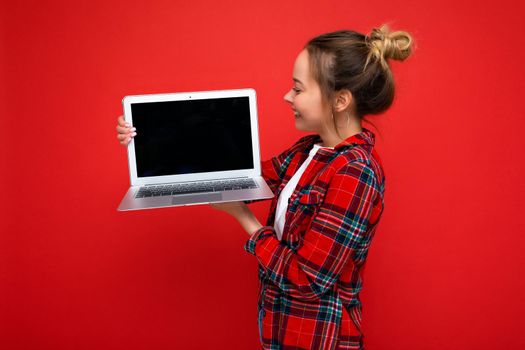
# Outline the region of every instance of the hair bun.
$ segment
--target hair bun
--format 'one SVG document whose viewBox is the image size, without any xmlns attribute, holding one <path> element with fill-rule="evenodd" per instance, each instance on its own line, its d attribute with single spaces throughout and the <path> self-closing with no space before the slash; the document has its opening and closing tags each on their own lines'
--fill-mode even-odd
<svg viewBox="0 0 525 350">
<path fill-rule="evenodd" d="M 413 40 L 411 35 L 405 31 L 398 31 L 390 32 L 388 25 L 384 24 L 379 28 L 373 28 L 369 36 L 366 36 L 366 41 L 370 51 L 368 59 L 372 56 L 382 64 L 384 68 L 388 68 L 387 59 L 392 59 L 402 61 L 406 59 L 411 53 Z"/>
</svg>

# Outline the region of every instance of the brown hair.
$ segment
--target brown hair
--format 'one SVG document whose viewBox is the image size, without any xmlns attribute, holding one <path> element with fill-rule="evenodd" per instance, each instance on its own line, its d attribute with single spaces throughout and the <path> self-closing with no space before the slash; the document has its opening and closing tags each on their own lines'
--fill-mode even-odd
<svg viewBox="0 0 525 350">
<path fill-rule="evenodd" d="M 328 106 L 336 92 L 342 89 L 348 89 L 352 94 L 354 101 L 353 107 L 356 115 L 360 120 L 364 119 L 365 115 L 382 113 L 390 107 L 393 101 L 395 92 L 394 79 L 387 60 L 391 59 L 403 61 L 411 54 L 413 40 L 411 35 L 405 31 L 390 32 L 388 25 L 384 24 L 379 28 L 373 28 L 370 34 L 366 35 L 350 30 L 341 30 L 320 35 L 309 40 L 304 47 L 308 52 L 311 72 L 313 77 L 320 86 L 323 102 Z M 334 128 L 339 136 L 338 130 L 334 121 Z"/>
</svg>

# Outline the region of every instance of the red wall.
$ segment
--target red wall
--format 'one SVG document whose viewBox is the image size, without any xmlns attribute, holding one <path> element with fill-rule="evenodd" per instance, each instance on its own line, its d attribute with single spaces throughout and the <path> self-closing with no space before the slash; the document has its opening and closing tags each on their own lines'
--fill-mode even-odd
<svg viewBox="0 0 525 350">
<path fill-rule="evenodd" d="M 33 1 L 2 3 L 0 41 L 0 143 L 2 195 L 0 249 L 0 349 L 258 349 L 256 259 L 242 249 L 248 236 L 233 218 L 206 205 L 121 213 L 116 209 L 129 184 L 126 151 L 116 140 L 116 117 L 122 113 L 121 97 L 132 94 L 254 87 L 258 94 L 263 159 L 277 154 L 304 134 L 294 128 L 294 116 L 282 96 L 291 88 L 293 63 L 303 44 L 315 34 L 345 28 L 366 32 L 384 22 L 411 32 L 417 41 L 415 54 L 404 62 L 391 62 L 397 84 L 396 100 L 390 111 L 373 119 L 378 126 L 377 147 L 382 156 L 387 178 L 386 209 L 369 255 L 362 298 L 367 349 L 516 349 L 525 347 L 523 232 L 524 127 L 523 100 L 524 87 L 523 2 L 505 0 L 481 6 L 477 1 L 348 2 L 344 1 L 251 2 L 242 1 L 208 2 L 165 1 L 121 2 L 107 0 L 76 3 L 68 1 Z M 251 205 L 260 221 L 265 223 L 269 201 Z"/>
</svg>

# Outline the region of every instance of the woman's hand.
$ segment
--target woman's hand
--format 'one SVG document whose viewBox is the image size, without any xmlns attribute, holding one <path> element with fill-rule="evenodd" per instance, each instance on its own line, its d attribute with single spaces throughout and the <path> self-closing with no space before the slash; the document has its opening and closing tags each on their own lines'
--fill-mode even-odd
<svg viewBox="0 0 525 350">
<path fill-rule="evenodd" d="M 129 123 L 125 122 L 124 118 L 122 115 L 118 117 L 117 122 L 118 120 L 116 131 L 117 129 L 117 140 L 118 138 L 120 144 L 124 146 L 127 146 L 131 140 L 132 137 L 136 136 L 136 128 L 134 127 L 130 127 Z"/>
<path fill-rule="evenodd" d="M 214 208 L 225 212 L 237 219 L 242 216 L 246 214 L 247 211 L 251 212 L 250 210 L 244 202 L 240 201 L 239 201 L 234 202 L 211 203 L 209 204 Z"/>
<path fill-rule="evenodd" d="M 258 220 L 249 208 L 245 203 L 241 201 L 235 202 L 211 203 L 209 204 L 214 208 L 223 211 L 229 214 L 239 221 L 239 222 L 250 236 L 251 235 L 262 226 Z"/>
</svg>

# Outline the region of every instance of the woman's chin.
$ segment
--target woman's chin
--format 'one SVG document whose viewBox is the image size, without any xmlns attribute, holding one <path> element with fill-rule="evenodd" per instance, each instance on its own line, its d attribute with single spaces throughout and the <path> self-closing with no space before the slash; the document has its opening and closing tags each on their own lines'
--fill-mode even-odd
<svg viewBox="0 0 525 350">
<path fill-rule="evenodd" d="M 295 127 L 297 130 L 304 131 L 309 131 L 307 127 L 304 124 L 302 120 L 299 119 L 301 118 L 296 118 L 295 123 Z"/>
</svg>

